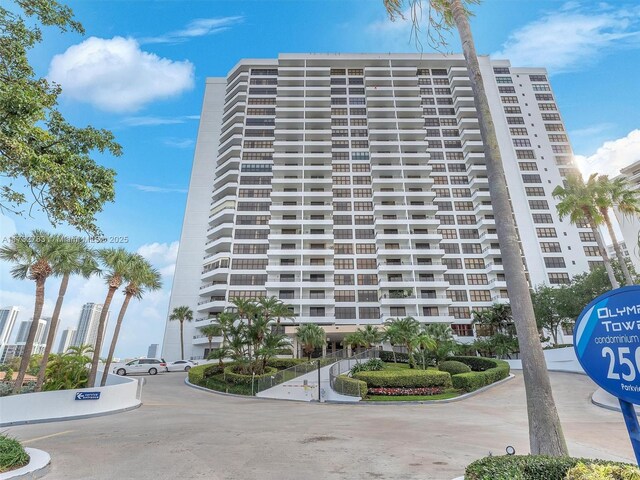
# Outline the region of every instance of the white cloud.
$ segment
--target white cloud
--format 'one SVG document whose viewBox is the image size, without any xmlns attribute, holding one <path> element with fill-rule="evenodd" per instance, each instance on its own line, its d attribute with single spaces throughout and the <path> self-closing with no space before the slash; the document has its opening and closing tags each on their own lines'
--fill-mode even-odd
<svg viewBox="0 0 640 480">
<path fill-rule="evenodd" d="M 198 115 L 185 115 L 187 116 L 171 117 L 142 116 L 127 117 L 120 122 L 127 126 L 137 127 L 140 126 L 155 126 L 162 125 L 183 124 L 190 120 L 199 120 L 200 116 Z"/>
<path fill-rule="evenodd" d="M 610 141 L 605 142 L 594 154 L 588 156 L 580 155 L 575 156 L 578 166 L 585 176 L 595 173 L 605 174 L 610 176 L 614 176 L 618 174 L 620 169 L 636 161 L 640 160 L 640 129 L 635 129 L 625 137 Z"/>
<path fill-rule="evenodd" d="M 116 37 L 109 39 L 92 37 L 79 44 L 69 47 L 64 53 L 54 56 L 51 62 L 48 75 L 49 79 L 63 86 L 64 95 L 75 100 L 89 103 L 103 110 L 115 112 L 124 112 L 135 111 L 154 100 L 172 97 L 192 88 L 194 83 L 194 66 L 188 61 L 173 61 L 142 50 L 136 40 L 131 38 Z"/>
<path fill-rule="evenodd" d="M 136 189 L 144 192 L 153 193 L 187 193 L 187 189 L 180 188 L 164 187 L 148 185 L 138 184 L 130 184 L 130 186 Z"/>
<path fill-rule="evenodd" d="M 582 128 L 573 130 L 569 132 L 570 137 L 593 137 L 594 135 L 598 135 L 615 127 L 614 123 L 601 123 L 599 124 L 592 125 Z"/>
<path fill-rule="evenodd" d="M 194 140 L 190 138 L 175 138 L 167 138 L 163 140 L 164 144 L 171 147 L 184 149 L 190 147 L 194 144 Z"/>
<path fill-rule="evenodd" d="M 178 240 L 171 243 L 160 243 L 156 242 L 142 245 L 136 251 L 141 255 L 159 268 L 171 264 L 175 264 L 177 257 L 179 244 Z"/>
<path fill-rule="evenodd" d="M 163 35 L 155 37 L 149 37 L 141 39 L 141 43 L 180 43 L 192 38 L 211 35 L 223 32 L 243 21 L 243 16 L 228 16 L 230 17 L 209 18 L 197 19 L 192 21 L 183 29 L 167 33 Z"/>
<path fill-rule="evenodd" d="M 594 63 L 601 57 L 618 49 L 640 47 L 640 7 L 618 7 L 614 9 L 604 4 L 598 6 L 597 10 L 588 12 L 581 8 L 579 3 L 572 2 L 564 5 L 559 11 L 549 12 L 540 19 L 525 25 L 510 34 L 501 51 L 491 54 L 495 58 L 508 58 L 514 66 L 544 66 L 552 73 L 560 73 L 577 70 L 586 64 Z"/>
</svg>

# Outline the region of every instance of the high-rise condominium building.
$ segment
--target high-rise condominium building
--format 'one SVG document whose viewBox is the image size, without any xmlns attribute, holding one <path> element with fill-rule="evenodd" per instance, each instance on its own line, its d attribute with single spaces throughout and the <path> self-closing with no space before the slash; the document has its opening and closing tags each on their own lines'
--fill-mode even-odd
<svg viewBox="0 0 640 480">
<path fill-rule="evenodd" d="M 82 309 L 77 328 L 72 345 L 74 346 L 87 345 L 91 345 L 95 347 L 97 339 L 99 320 L 102 310 L 104 304 L 86 303 Z M 105 323 L 105 332 L 106 330 L 106 321 Z"/>
<path fill-rule="evenodd" d="M 158 354 L 159 345 L 157 344 L 150 344 L 149 348 L 148 346 L 147 358 L 156 358 Z"/>
<path fill-rule="evenodd" d="M 41 317 L 38 322 L 38 325 L 34 339 L 34 347 L 37 345 L 45 345 L 50 325 L 51 317 Z M 21 322 L 18 331 L 16 338 L 16 343 L 26 343 L 32 323 L 32 319 Z"/>
<path fill-rule="evenodd" d="M 614 208 L 614 211 L 622 232 L 624 241 L 629 256 L 635 268 L 636 272 L 640 272 L 640 219 L 636 216 L 624 215 L 618 209 Z M 639 160 L 624 168 L 622 168 L 619 177 L 626 179 L 630 186 L 636 189 L 640 189 L 640 160 Z"/>
<path fill-rule="evenodd" d="M 18 306 L 11 306 L 0 309 L 0 345 L 8 344 L 18 315 L 20 310 Z"/>
<path fill-rule="evenodd" d="M 61 354 L 66 352 L 70 346 L 74 345 L 74 340 L 76 332 L 76 329 L 72 328 L 67 328 L 62 332 L 57 351 Z"/>
<path fill-rule="evenodd" d="M 450 323 L 459 339 L 473 337 L 471 312 L 508 299 L 477 114 L 468 73 L 462 55 L 364 54 L 286 54 L 270 60 L 241 60 L 225 78 L 208 78 L 170 306 L 188 305 L 196 312 L 195 321 L 185 323 L 186 357 L 198 358 L 206 354 L 207 339 L 197 330 L 230 305 L 229 299 L 274 296 L 293 306 L 295 318 L 291 325 L 314 321 L 326 330 L 329 350 L 336 348 L 343 336 L 364 324 L 379 324 L 391 317 L 413 316 L 422 323 Z M 586 225 L 575 226 L 559 221 L 551 191 L 575 170 L 570 144 L 545 69 L 511 67 L 508 61 L 479 59 L 500 147 L 529 283 L 562 284 L 601 261 L 593 235 Z M 167 322 L 162 355 L 168 359 L 180 358 L 179 322 Z"/>
</svg>

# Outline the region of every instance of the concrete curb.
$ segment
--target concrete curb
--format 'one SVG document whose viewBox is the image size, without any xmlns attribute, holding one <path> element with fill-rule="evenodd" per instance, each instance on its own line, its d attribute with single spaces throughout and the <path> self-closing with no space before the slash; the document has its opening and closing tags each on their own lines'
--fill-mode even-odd
<svg viewBox="0 0 640 480">
<path fill-rule="evenodd" d="M 143 403 L 141 400 L 137 405 L 109 411 L 74 416 L 58 417 L 54 417 L 43 419 L 20 421 L 4 423 L 0 423 L 0 427 L 6 427 L 22 425 L 27 425 L 43 423 L 48 423 L 62 421 L 67 421 L 84 419 L 115 414 L 122 413 L 139 408 Z M 2 476 L 0 476 L 0 480 L 4 480 Z"/>
<path fill-rule="evenodd" d="M 359 402 L 326 401 L 326 403 L 349 405 L 364 405 L 368 406 L 379 405 L 389 405 L 393 406 L 400 405 L 438 404 L 453 403 L 458 401 L 462 401 L 481 393 L 515 378 L 515 375 L 511 374 L 509 376 L 499 381 L 486 386 L 474 391 L 450 399 L 415 401 L 400 401 L 380 402 L 363 400 Z"/>
<path fill-rule="evenodd" d="M 14 470 L 0 474 L 0 480 L 36 479 L 42 477 L 47 474 L 50 468 L 51 459 L 49 454 L 41 450 L 30 448 L 25 448 L 26 452 L 30 456 L 30 460 L 28 464 L 20 469 Z"/>
<path fill-rule="evenodd" d="M 262 397 L 246 395 L 228 393 L 215 390 L 204 387 L 190 383 L 187 376 L 183 382 L 188 386 L 192 388 L 206 392 L 224 396 L 247 399 L 251 399 L 264 401 L 268 401 L 283 402 L 281 401 L 290 402 L 313 403 L 315 402 L 313 401 L 310 402 L 306 401 L 290 399 L 277 399 L 266 397 Z M 318 403 L 316 399 L 315 403 Z"/>
</svg>

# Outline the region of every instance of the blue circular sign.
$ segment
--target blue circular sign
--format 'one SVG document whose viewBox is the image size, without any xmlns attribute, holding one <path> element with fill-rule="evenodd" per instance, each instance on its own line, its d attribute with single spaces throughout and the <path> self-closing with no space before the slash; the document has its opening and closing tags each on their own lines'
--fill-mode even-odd
<svg viewBox="0 0 640 480">
<path fill-rule="evenodd" d="M 598 297 L 586 306 L 578 318 L 574 330 L 574 347 L 578 360 L 589 377 L 603 389 L 622 400 L 640 405 L 640 286 L 629 286 L 610 291 Z"/>
</svg>

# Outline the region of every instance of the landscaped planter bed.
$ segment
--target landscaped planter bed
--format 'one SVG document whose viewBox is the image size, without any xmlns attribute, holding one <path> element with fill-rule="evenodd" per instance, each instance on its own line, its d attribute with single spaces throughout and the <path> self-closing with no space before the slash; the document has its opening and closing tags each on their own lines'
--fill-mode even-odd
<svg viewBox="0 0 640 480">
<path fill-rule="evenodd" d="M 444 392 L 444 388 L 440 387 L 405 388 L 381 388 L 368 388 L 368 395 L 402 396 L 415 395 L 423 396 L 436 395 L 440 394 Z"/>
</svg>

